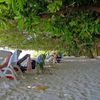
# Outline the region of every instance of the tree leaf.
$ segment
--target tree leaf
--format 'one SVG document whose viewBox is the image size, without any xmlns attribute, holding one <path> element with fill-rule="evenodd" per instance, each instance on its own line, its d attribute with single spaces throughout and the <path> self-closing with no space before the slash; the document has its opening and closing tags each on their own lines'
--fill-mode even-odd
<svg viewBox="0 0 100 100">
<path fill-rule="evenodd" d="M 21 32 L 23 30 L 24 24 L 24 19 L 21 17 L 18 21 L 18 28 Z"/>
<path fill-rule="evenodd" d="M 15 13 L 17 12 L 17 9 L 16 0 L 12 0 L 12 8 Z"/>
</svg>

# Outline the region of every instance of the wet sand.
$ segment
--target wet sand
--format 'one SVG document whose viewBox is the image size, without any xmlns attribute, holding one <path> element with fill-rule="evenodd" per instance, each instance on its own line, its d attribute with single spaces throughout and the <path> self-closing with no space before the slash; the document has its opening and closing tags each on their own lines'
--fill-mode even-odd
<svg viewBox="0 0 100 100">
<path fill-rule="evenodd" d="M 10 81 L 6 79 L 1 79 L 0 82 L 0 100 L 100 100 L 100 60 L 79 60 L 74 58 L 71 60 L 67 60 L 61 63 L 55 65 L 55 67 L 51 68 L 46 68 L 46 70 L 44 74 L 43 74 L 36 75 L 35 71 L 33 74 L 26 74 L 24 75 L 26 79 L 19 79 L 17 83 Z M 35 88 L 39 86 L 43 86 L 45 87 L 38 89 L 39 88 Z"/>
</svg>

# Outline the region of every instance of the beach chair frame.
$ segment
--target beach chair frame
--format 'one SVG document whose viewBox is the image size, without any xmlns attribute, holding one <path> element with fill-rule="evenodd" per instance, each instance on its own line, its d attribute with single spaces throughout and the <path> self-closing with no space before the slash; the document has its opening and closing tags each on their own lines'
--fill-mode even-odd
<svg viewBox="0 0 100 100">
<path fill-rule="evenodd" d="M 6 67 L 1 69 L 0 72 L 0 78 L 3 78 L 4 77 L 12 79 L 17 80 L 16 77 L 17 75 L 12 65 L 11 65 L 13 58 L 13 57 L 15 53 L 16 52 L 14 52 L 11 57 L 9 61 L 7 66 Z M 8 74 L 8 72 L 9 72 L 9 73 Z"/>
</svg>

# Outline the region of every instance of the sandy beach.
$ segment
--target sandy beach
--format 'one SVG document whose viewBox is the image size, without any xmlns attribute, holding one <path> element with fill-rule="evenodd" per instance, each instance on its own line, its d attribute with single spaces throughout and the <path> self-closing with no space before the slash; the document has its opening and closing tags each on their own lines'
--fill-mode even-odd
<svg viewBox="0 0 100 100">
<path fill-rule="evenodd" d="M 26 79 L 19 79 L 17 83 L 13 81 L 10 81 L 6 79 L 1 79 L 0 82 L 0 100 L 100 100 L 100 61 L 99 59 L 85 60 L 86 59 L 81 60 L 74 58 L 71 60 L 67 60 L 61 63 L 57 64 L 55 64 L 55 67 L 47 68 L 46 69 L 45 73 L 43 74 L 36 75 L 35 71 L 33 74 L 24 74 L 25 78 Z"/>
</svg>

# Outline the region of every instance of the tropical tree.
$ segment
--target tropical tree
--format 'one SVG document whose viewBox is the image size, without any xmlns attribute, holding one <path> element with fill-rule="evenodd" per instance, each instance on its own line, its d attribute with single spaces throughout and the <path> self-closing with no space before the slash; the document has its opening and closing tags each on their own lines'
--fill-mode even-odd
<svg viewBox="0 0 100 100">
<path fill-rule="evenodd" d="M 96 12 L 91 10 L 93 5 L 99 6 L 99 0 L 0 0 L 0 28 L 1 30 L 5 28 L 5 29 L 9 29 L 8 26 L 15 28 L 15 30 L 19 31 L 20 32 L 29 40 L 31 40 L 31 44 L 29 41 L 28 47 L 30 44 L 30 48 L 32 48 L 33 44 L 34 41 L 35 43 L 34 47 L 35 46 L 37 45 L 40 47 L 38 48 L 44 48 L 43 44 L 44 45 L 46 45 L 49 49 L 52 46 L 48 47 L 48 41 L 54 41 L 52 42 L 56 44 L 55 49 L 59 49 L 61 48 L 65 50 L 67 50 L 68 54 L 71 55 L 73 54 L 77 56 L 79 55 L 83 55 L 87 53 L 87 51 L 91 52 L 91 48 L 93 48 L 94 44 L 94 38 L 95 34 L 100 34 L 100 18 L 99 20 Z M 23 47 L 21 44 L 23 42 L 18 43 L 18 44 L 22 49 Z M 23 41 L 24 37 L 19 40 Z M 28 46 L 24 45 L 24 48 L 28 48 L 26 47 Z M 39 45 L 41 42 L 42 47 L 40 46 Z M 40 41 L 44 41 L 43 43 Z M 18 40 L 19 38 L 15 39 Z M 39 43 L 35 42 L 38 41 Z"/>
</svg>

